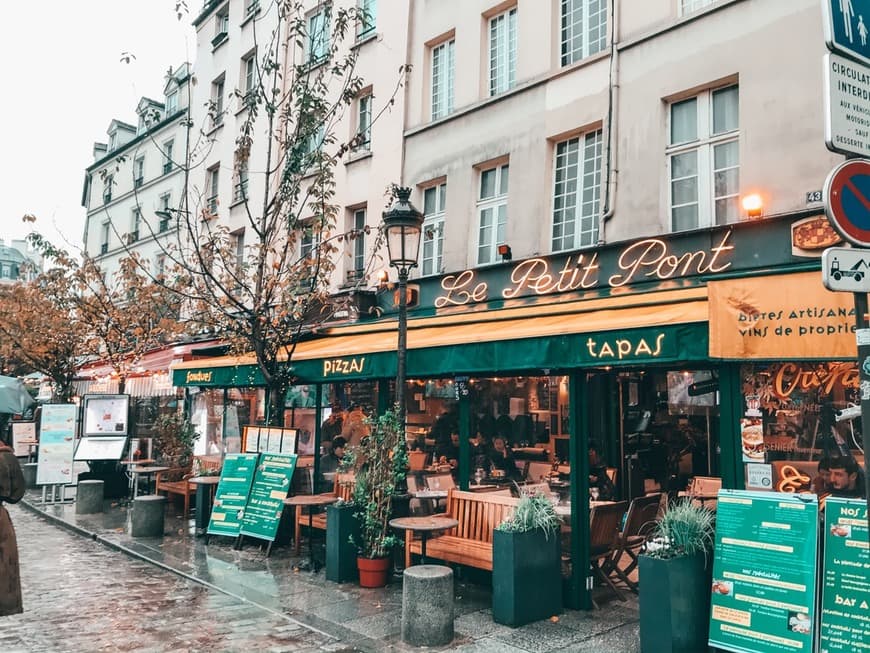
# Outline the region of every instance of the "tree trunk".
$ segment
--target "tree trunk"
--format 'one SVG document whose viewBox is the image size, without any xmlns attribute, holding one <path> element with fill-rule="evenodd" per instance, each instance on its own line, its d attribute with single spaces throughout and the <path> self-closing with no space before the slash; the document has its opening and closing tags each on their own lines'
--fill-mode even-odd
<svg viewBox="0 0 870 653">
<path fill-rule="evenodd" d="M 287 387 L 287 383 L 280 383 L 268 386 L 266 392 L 267 407 L 266 424 L 270 426 L 283 426 L 284 412 Z"/>
</svg>

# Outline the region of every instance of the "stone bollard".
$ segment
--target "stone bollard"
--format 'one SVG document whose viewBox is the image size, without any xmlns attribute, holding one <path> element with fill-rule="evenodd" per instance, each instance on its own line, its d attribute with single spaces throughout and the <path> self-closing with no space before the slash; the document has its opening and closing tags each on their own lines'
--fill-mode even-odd
<svg viewBox="0 0 870 653">
<path fill-rule="evenodd" d="M 104 495 L 104 480 L 85 480 L 78 482 L 77 486 L 75 508 L 76 514 L 89 514 L 100 513 L 104 511 L 103 501 Z"/>
<path fill-rule="evenodd" d="M 166 497 L 161 495 L 143 495 L 135 498 L 133 502 L 131 522 L 131 536 L 136 537 L 162 537 L 164 533 L 164 522 Z"/>
<path fill-rule="evenodd" d="M 30 489 L 36 487 L 37 463 L 26 463 L 21 466 L 25 481 L 25 488 Z"/>
<path fill-rule="evenodd" d="M 404 570 L 403 578 L 402 619 L 401 626 L 402 640 L 406 643 L 417 646 L 440 646 L 448 644 L 454 639 L 454 590 L 452 569 L 442 565 L 415 565 Z"/>
</svg>

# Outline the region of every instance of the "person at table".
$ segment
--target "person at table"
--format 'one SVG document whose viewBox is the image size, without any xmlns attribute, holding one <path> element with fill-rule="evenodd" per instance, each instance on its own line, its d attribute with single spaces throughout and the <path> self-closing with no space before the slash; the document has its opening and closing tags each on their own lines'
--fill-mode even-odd
<svg viewBox="0 0 870 653">
<path fill-rule="evenodd" d="M 597 488 L 598 492 L 598 500 L 605 501 L 613 500 L 614 495 L 614 486 L 606 472 L 606 467 L 603 463 L 599 454 L 597 444 L 590 440 L 588 447 L 589 471 L 589 489 Z"/>
<path fill-rule="evenodd" d="M 507 445 L 505 436 L 500 435 L 496 435 L 493 440 L 493 445 L 489 453 L 489 460 L 490 466 L 492 471 L 499 470 L 504 471 L 507 478 L 514 478 L 518 476 L 518 472 L 513 455 L 510 449 Z"/>
<path fill-rule="evenodd" d="M 459 455 L 459 432 L 453 431 L 442 430 L 438 432 L 435 445 L 435 458 L 441 463 L 445 462 L 449 464 L 453 467 L 457 466 Z"/>
<path fill-rule="evenodd" d="M 339 469 L 345 452 L 346 442 L 343 437 L 337 436 L 332 441 L 329 452 L 321 457 L 319 466 L 320 474 L 319 492 L 328 492 L 332 490 L 333 486 L 333 481 L 325 478 L 324 474 L 335 474 Z"/>
<path fill-rule="evenodd" d="M 830 481 L 830 456 L 823 456 L 819 461 L 817 467 L 818 472 L 811 482 L 811 489 L 815 494 L 820 495 L 829 494 L 831 490 Z"/>
<path fill-rule="evenodd" d="M 830 459 L 830 491 L 832 496 L 848 498 L 865 498 L 865 482 L 857 463 L 853 457 L 838 457 Z"/>
<path fill-rule="evenodd" d="M 341 435 L 344 418 L 344 414 L 340 403 L 334 403 L 330 414 L 323 422 L 321 428 L 321 437 L 323 442 L 327 443 L 337 436 Z"/>
<path fill-rule="evenodd" d="M 481 468 L 485 469 L 487 465 L 488 452 L 491 446 L 486 437 L 479 431 L 475 435 L 475 436 L 469 439 L 470 445 L 470 458 L 472 471 Z"/>
</svg>

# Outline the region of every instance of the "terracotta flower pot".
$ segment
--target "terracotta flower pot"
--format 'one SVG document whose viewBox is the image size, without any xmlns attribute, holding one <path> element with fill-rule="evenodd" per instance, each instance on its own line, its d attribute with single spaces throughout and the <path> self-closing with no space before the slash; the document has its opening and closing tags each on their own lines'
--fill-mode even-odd
<svg viewBox="0 0 870 653">
<path fill-rule="evenodd" d="M 358 557 L 357 562 L 359 573 L 359 583 L 361 587 L 372 588 L 384 587 L 387 583 L 388 576 L 391 560 L 389 557 L 381 558 L 370 558 Z"/>
</svg>

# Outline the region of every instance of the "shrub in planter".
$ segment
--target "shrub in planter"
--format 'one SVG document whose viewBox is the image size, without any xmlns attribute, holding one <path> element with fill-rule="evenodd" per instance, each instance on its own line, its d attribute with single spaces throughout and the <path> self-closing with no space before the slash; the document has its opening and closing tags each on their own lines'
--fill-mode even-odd
<svg viewBox="0 0 870 653">
<path fill-rule="evenodd" d="M 549 499 L 539 494 L 521 498 L 514 515 L 496 528 L 493 534 L 493 570 L 492 574 L 493 594 L 492 608 L 494 622 L 516 626 L 547 618 L 562 612 L 562 594 L 560 542 L 558 535 L 561 523 Z"/>
<path fill-rule="evenodd" d="M 688 500 L 673 503 L 656 525 L 645 548 L 639 558 L 640 648 L 645 653 L 688 653 L 707 649 L 711 578 L 715 523 L 715 513 Z"/>
<path fill-rule="evenodd" d="M 404 425 L 400 423 L 397 410 L 391 410 L 376 418 L 365 420 L 371 432 L 361 440 L 359 445 L 350 449 L 343 463 L 356 469 L 356 481 L 353 498 L 360 531 L 356 541 L 360 566 L 360 584 L 367 587 L 380 587 L 386 584 L 392 548 L 401 541 L 389 526 L 392 510 L 392 500 L 398 488 L 405 480 L 408 468 L 404 429 Z M 370 579 L 363 567 L 367 567 L 378 566 L 378 577 Z"/>
<path fill-rule="evenodd" d="M 178 413 L 159 416 L 154 423 L 154 448 L 159 452 L 158 459 L 169 467 L 174 475 L 166 474 L 165 480 L 173 481 L 180 480 L 190 469 L 194 444 L 198 436 L 197 432 L 193 424 Z"/>
</svg>

